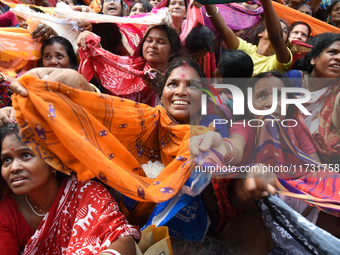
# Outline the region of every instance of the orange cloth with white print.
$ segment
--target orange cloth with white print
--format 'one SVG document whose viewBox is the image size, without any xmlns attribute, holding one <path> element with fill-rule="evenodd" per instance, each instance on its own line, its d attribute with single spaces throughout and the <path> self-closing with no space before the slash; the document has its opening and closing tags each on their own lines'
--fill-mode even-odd
<svg viewBox="0 0 340 255">
<path fill-rule="evenodd" d="M 163 107 L 159 106 L 155 108 L 128 100 L 102 94 L 77 90 L 56 82 L 50 82 L 39 80 L 29 74 L 20 78 L 20 82 L 28 89 L 29 97 L 22 97 L 16 94 L 13 97 L 13 105 L 16 111 L 16 119 L 22 132 L 22 139 L 38 155 L 54 168 L 67 173 L 74 169 L 80 181 L 98 177 L 101 181 L 127 196 L 138 201 L 159 203 L 168 200 L 179 191 L 190 174 L 190 154 L 189 147 L 190 125 L 178 125 L 167 113 Z M 140 165 L 150 160 L 158 160 L 164 162 L 165 168 L 155 180 L 147 178 Z M 210 129 L 200 126 L 198 133 L 203 134 Z"/>
</svg>

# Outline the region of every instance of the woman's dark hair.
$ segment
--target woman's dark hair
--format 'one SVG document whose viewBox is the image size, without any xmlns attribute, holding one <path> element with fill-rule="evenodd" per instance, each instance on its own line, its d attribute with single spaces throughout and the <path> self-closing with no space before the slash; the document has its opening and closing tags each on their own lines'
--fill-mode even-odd
<svg viewBox="0 0 340 255">
<path fill-rule="evenodd" d="M 314 14 L 313 8 L 309 5 L 305 3 L 303 3 L 301 4 L 295 8 L 295 10 L 299 10 L 300 8 L 305 6 L 310 8 L 311 9 L 312 17 Z"/>
<path fill-rule="evenodd" d="M 288 25 L 283 19 L 279 19 L 280 21 L 281 22 L 285 24 L 287 28 L 288 32 L 287 30 L 287 38 L 285 42 L 287 45 L 290 29 L 289 31 L 289 26 Z"/>
<path fill-rule="evenodd" d="M 187 0 L 183 0 L 185 5 L 186 11 L 188 8 L 188 4 Z M 172 0 L 168 0 L 167 3 L 167 7 L 169 7 L 170 3 Z"/>
<path fill-rule="evenodd" d="M 223 78 L 248 78 L 252 77 L 253 73 L 254 64 L 251 58 L 248 54 L 243 51 L 239 50 L 222 50 L 218 69 L 219 73 L 222 77 Z"/>
<path fill-rule="evenodd" d="M 265 21 L 263 18 L 260 23 L 256 26 L 255 27 L 255 28 L 249 37 L 249 42 L 255 45 L 259 45 L 258 44 L 260 40 L 260 36 L 259 38 L 258 34 L 265 31 L 266 30 Z M 288 34 L 289 36 L 289 27 L 287 23 L 284 20 L 280 19 L 279 18 L 280 22 L 281 22 L 285 24 L 288 30 Z M 287 38 L 285 42 L 286 43 L 287 43 L 288 39 L 288 35 Z"/>
<path fill-rule="evenodd" d="M 180 38 L 175 28 L 171 27 L 167 25 L 158 25 L 148 29 L 148 30 L 145 34 L 140 45 L 140 52 L 139 50 L 140 56 L 143 56 L 143 45 L 147 37 L 151 30 L 155 29 L 159 29 L 163 31 L 167 34 L 168 39 L 171 46 L 170 55 L 169 62 L 174 58 L 175 58 L 181 55 L 181 47 L 182 47 Z"/>
<path fill-rule="evenodd" d="M 0 127 L 0 156 L 2 152 L 2 145 L 4 138 L 8 135 L 15 134 L 19 140 L 21 140 L 20 135 L 20 133 L 18 125 L 16 124 L 8 123 L 10 124 L 6 124 Z M 5 182 L 0 173 L 0 184 L 4 184 Z M 0 171 L 2 166 L 2 161 L 0 159 Z M 2 197 L 1 195 L 0 200 L 1 202 Z M 1 170 L 0 172 L 1 174 Z"/>
<path fill-rule="evenodd" d="M 103 48 L 106 50 L 118 55 L 120 49 L 122 36 L 118 27 L 117 24 L 113 23 L 97 23 L 99 24 L 93 23 L 95 24 L 92 24 L 93 29 L 92 32 L 101 37 L 101 41 L 100 42 Z"/>
<path fill-rule="evenodd" d="M 299 25 L 303 25 L 307 27 L 308 29 L 308 36 L 307 40 L 309 39 L 311 32 L 311 28 L 308 24 L 304 22 L 298 21 L 299 22 L 295 22 L 290 26 L 289 31 L 292 31 L 293 30 L 295 26 Z"/>
<path fill-rule="evenodd" d="M 194 53 L 198 52 L 202 50 L 210 51 L 214 44 L 214 40 L 215 38 L 213 32 L 207 27 L 200 24 L 193 28 L 187 36 L 185 40 L 185 46 L 188 51 Z"/>
<path fill-rule="evenodd" d="M 2 145 L 3 141 L 6 136 L 8 135 L 15 134 L 18 139 L 21 140 L 20 132 L 19 128 L 17 124 L 9 123 L 0 127 L 0 153 L 1 155 Z"/>
<path fill-rule="evenodd" d="M 4 140 L 6 136 L 14 134 L 17 138 L 18 140 L 22 141 L 18 124 L 14 123 L 9 123 L 0 127 L 0 156 L 2 152 L 2 145 Z M 60 182 L 65 176 L 65 175 L 58 171 L 57 172 L 57 177 Z M 3 179 L 1 173 L 0 176 L 0 183 L 2 183 Z M 2 166 L 2 161 L 0 159 L 0 170 Z M 0 199 L 1 201 L 1 196 Z"/>
<path fill-rule="evenodd" d="M 124 11 L 124 7 L 123 0 L 120 0 L 121 8 L 121 15 L 120 15 L 122 18 Z M 103 5 L 105 0 L 101 0 L 101 9 L 99 13 L 102 14 L 104 13 L 102 12 L 103 10 Z"/>
<path fill-rule="evenodd" d="M 41 53 L 42 57 L 38 60 L 37 65 L 39 67 L 43 67 L 43 57 L 44 51 L 46 46 L 53 45 L 54 43 L 58 43 L 62 45 L 64 48 L 70 60 L 70 67 L 72 68 L 76 68 L 77 64 L 77 58 L 72 45 L 69 40 L 63 37 L 59 36 L 53 36 L 52 38 L 51 36 L 48 40 L 44 41 L 44 42 L 41 48 Z"/>
<path fill-rule="evenodd" d="M 298 60 L 294 63 L 293 68 L 294 69 L 305 71 L 310 74 L 313 70 L 314 66 L 311 65 L 311 60 L 320 56 L 325 49 L 327 48 L 333 43 L 337 41 L 340 41 L 340 34 L 330 33 L 324 33 L 314 37 L 310 42 L 309 44 L 313 46 L 312 50 L 308 53 L 306 54 L 305 58 L 301 59 Z"/>
<path fill-rule="evenodd" d="M 245 97 L 244 103 L 245 115 L 237 118 L 242 119 L 250 119 L 251 117 L 248 107 L 247 101 L 248 95 L 248 89 L 249 87 L 253 88 L 253 92 L 254 94 L 254 89 L 257 82 L 261 79 L 266 78 L 270 78 L 275 77 L 279 79 L 283 82 L 285 87 L 292 87 L 292 85 L 290 79 L 284 76 L 285 75 L 281 72 L 276 70 L 272 70 L 272 71 L 260 73 L 255 76 L 248 81 L 247 85 L 243 90 L 243 94 Z M 293 115 L 294 105 L 290 104 L 287 111 L 286 117 L 291 118 Z M 294 93 L 287 93 L 289 99 L 294 99 L 295 96 Z"/>
<path fill-rule="evenodd" d="M 249 36 L 247 37 L 247 41 L 252 44 L 254 45 L 258 45 L 260 38 L 258 35 L 260 33 L 264 31 L 265 31 L 266 27 L 265 24 L 265 20 L 262 18 L 254 25 L 250 32 Z"/>
<path fill-rule="evenodd" d="M 159 97 L 161 97 L 163 90 L 168 79 L 168 78 L 173 70 L 179 67 L 185 66 L 189 66 L 195 69 L 200 77 L 201 78 L 206 78 L 206 77 L 200 66 L 195 60 L 190 57 L 178 57 L 174 59 L 169 63 L 169 64 L 165 74 L 164 76 L 160 78 L 159 83 L 159 88 L 157 92 L 158 92 Z"/>
<path fill-rule="evenodd" d="M 336 4 L 340 2 L 340 0 L 333 0 L 335 1 L 332 0 L 331 3 L 327 8 L 326 14 L 328 18 L 328 15 L 329 17 L 331 13 Z"/>
<path fill-rule="evenodd" d="M 142 4 L 144 12 L 146 13 L 151 12 L 152 8 L 152 6 L 148 1 L 144 0 L 139 0 L 135 2 L 130 6 L 129 16 L 131 12 L 131 11 L 136 4 L 138 3 Z"/>
</svg>

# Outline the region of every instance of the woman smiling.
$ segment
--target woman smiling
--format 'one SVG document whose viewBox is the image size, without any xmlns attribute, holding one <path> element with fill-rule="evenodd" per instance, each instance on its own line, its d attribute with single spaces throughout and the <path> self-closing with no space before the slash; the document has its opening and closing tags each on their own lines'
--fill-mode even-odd
<svg viewBox="0 0 340 255">
<path fill-rule="evenodd" d="M 158 25 L 148 29 L 141 42 L 139 50 L 137 49 L 135 53 L 136 57 L 124 56 L 118 56 L 100 48 L 100 38 L 92 33 L 86 31 L 81 34 L 78 39 L 78 44 L 81 48 L 79 50 L 81 61 L 79 71 L 85 78 L 89 80 L 93 74 L 100 78 L 102 84 L 113 95 L 130 99 L 134 101 L 144 103 L 155 107 L 159 102 L 157 96 L 148 86 L 155 77 L 153 77 L 154 73 L 160 72 L 164 71 L 169 61 L 181 53 L 181 44 L 180 39 L 175 29 L 166 25 Z M 107 61 L 103 64 L 102 57 L 106 58 Z"/>
</svg>

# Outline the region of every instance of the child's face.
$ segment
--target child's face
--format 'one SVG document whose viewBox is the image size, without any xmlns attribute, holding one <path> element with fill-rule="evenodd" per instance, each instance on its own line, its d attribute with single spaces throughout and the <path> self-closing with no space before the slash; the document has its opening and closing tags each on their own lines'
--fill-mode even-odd
<svg viewBox="0 0 340 255">
<path fill-rule="evenodd" d="M 286 117 L 281 115 L 281 88 L 286 86 L 284 84 L 279 78 L 275 77 L 270 77 L 266 78 L 263 78 L 257 81 L 255 84 L 253 91 L 252 100 L 253 98 L 253 105 L 255 109 L 260 110 L 267 110 L 271 108 L 272 107 L 273 97 L 273 88 L 277 87 L 277 105 L 276 110 L 272 113 L 275 114 L 282 121 Z M 259 119 L 262 117 L 261 116 L 253 114 L 253 119 Z M 288 105 L 287 107 L 286 111 L 288 109 Z"/>
<path fill-rule="evenodd" d="M 157 5 L 160 1 L 161 0 L 150 0 L 149 2 L 153 7 Z"/>
</svg>

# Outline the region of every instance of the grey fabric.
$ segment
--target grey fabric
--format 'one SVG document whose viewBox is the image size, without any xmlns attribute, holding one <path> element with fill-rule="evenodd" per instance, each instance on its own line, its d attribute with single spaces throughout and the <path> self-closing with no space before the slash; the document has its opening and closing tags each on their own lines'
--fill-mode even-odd
<svg viewBox="0 0 340 255">
<path fill-rule="evenodd" d="M 327 232 L 321 229 L 301 215 L 293 210 L 280 199 L 271 195 L 259 201 L 258 202 L 266 226 L 270 229 L 272 236 L 272 241 L 276 247 L 268 254 L 272 255 L 277 254 L 288 255 L 292 254 L 297 255 L 319 254 L 340 255 L 340 240 L 336 238 Z"/>
</svg>

